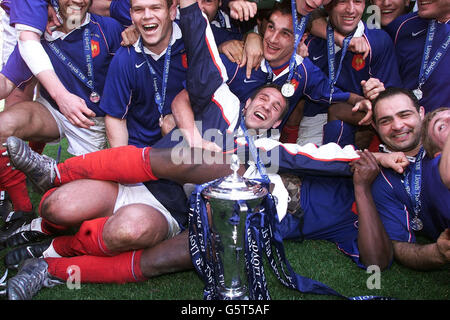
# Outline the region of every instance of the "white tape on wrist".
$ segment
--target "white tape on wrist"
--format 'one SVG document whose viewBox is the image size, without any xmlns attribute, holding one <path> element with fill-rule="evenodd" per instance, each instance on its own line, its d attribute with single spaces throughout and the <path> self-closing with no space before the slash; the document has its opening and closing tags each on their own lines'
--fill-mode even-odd
<svg viewBox="0 0 450 320">
<path fill-rule="evenodd" d="M 19 50 L 22 57 L 25 62 L 34 75 L 37 76 L 40 72 L 48 70 L 54 70 L 51 62 L 41 43 L 37 41 L 33 40 L 29 40 L 23 41 L 19 39 L 18 44 Z"/>
</svg>

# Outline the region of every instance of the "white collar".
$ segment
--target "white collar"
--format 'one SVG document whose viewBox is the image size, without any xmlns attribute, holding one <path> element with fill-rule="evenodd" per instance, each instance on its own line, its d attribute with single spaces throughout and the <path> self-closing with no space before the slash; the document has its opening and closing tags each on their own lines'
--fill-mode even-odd
<svg viewBox="0 0 450 320">
<path fill-rule="evenodd" d="M 45 32 L 44 36 L 46 40 L 50 42 L 59 39 L 63 40 L 70 34 L 76 30 L 90 23 L 90 18 L 91 16 L 89 12 L 87 12 L 85 18 L 83 22 L 80 26 L 76 28 L 71 30 L 69 33 L 65 33 L 61 31 L 60 31 L 55 30 L 54 32 L 53 30 L 51 35 L 46 32 Z"/>
<path fill-rule="evenodd" d="M 170 42 L 172 46 L 175 42 L 175 41 L 182 38 L 182 33 L 180 28 L 177 23 L 173 22 L 172 23 L 172 28 L 173 26 L 172 33 Z M 156 54 L 144 46 L 144 52 L 149 55 L 156 61 L 160 58 L 166 53 L 167 49 L 166 47 L 160 54 Z M 133 44 L 134 48 L 137 53 L 141 53 L 141 50 L 139 44 L 141 37 L 139 37 L 139 39 Z"/>
</svg>

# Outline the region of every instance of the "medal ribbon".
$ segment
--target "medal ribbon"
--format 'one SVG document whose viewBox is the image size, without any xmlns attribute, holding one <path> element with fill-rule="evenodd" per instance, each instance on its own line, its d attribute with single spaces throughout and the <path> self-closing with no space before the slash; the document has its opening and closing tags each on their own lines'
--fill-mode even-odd
<svg viewBox="0 0 450 320">
<path fill-rule="evenodd" d="M 59 60 L 64 63 L 75 76 L 87 87 L 92 91 L 90 92 L 95 92 L 94 83 L 93 58 L 92 60 L 90 29 L 86 26 L 83 33 L 83 47 L 87 69 L 87 76 L 58 48 L 54 42 L 43 42 L 43 44 L 47 44 L 50 49 L 54 52 Z"/>
<path fill-rule="evenodd" d="M 335 72 L 335 47 L 334 30 L 329 21 L 327 28 L 327 46 L 328 50 L 327 52 L 328 56 L 329 84 L 331 92 L 330 93 L 329 104 L 331 104 L 333 92 L 334 92 L 334 87 L 339 77 L 342 68 L 343 60 L 348 49 L 351 40 L 353 36 L 353 33 L 344 38 L 343 45 L 341 53 L 341 56 L 338 67 L 337 72 Z"/>
<path fill-rule="evenodd" d="M 429 21 L 427 33 L 424 51 L 420 70 L 419 75 L 419 81 L 418 90 L 424 84 L 434 70 L 438 64 L 440 60 L 445 54 L 449 46 L 450 42 L 450 34 L 448 34 L 446 39 L 440 46 L 437 50 L 432 60 L 429 62 L 434 37 L 436 28 L 436 21 L 437 20 L 433 19 Z"/>
<path fill-rule="evenodd" d="M 416 158 L 413 168 L 404 174 L 403 184 L 407 193 L 410 198 L 412 202 L 415 216 L 415 218 L 418 218 L 419 213 L 421 209 L 421 198 L 420 200 L 421 192 L 422 168 L 422 159 L 424 154 L 424 150 L 422 146 Z"/>
<path fill-rule="evenodd" d="M 268 176 L 264 165 L 261 161 L 257 150 L 252 137 L 249 135 L 248 130 L 245 124 L 245 116 L 241 117 L 241 122 L 240 124 L 242 129 L 244 133 L 245 138 L 248 144 L 250 153 L 255 161 L 257 169 L 261 176 L 265 184 L 270 184 L 270 180 Z"/>
<path fill-rule="evenodd" d="M 296 53 L 298 46 L 306 28 L 310 15 L 302 16 L 299 24 L 297 15 L 296 4 L 296 0 L 291 0 L 291 6 L 293 23 L 294 33 L 294 49 L 291 56 L 289 63 L 289 73 L 287 81 L 288 83 L 292 79 L 296 63 Z"/>
<path fill-rule="evenodd" d="M 171 55 L 172 39 L 170 39 L 165 55 L 163 74 L 162 81 L 162 94 L 160 94 L 158 87 L 158 81 L 157 77 L 156 72 L 150 63 L 149 59 L 147 55 L 144 51 L 143 41 L 141 37 L 139 44 L 141 51 L 147 64 L 151 74 L 153 82 L 153 86 L 155 93 L 154 98 L 156 103 L 158 107 L 158 110 L 162 118 L 163 115 L 163 109 L 165 101 L 170 64 Z"/>
</svg>

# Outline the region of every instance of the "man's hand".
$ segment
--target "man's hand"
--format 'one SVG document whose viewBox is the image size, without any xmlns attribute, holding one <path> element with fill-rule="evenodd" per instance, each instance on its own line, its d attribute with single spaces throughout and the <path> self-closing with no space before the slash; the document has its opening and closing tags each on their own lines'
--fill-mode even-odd
<svg viewBox="0 0 450 320">
<path fill-rule="evenodd" d="M 297 49 L 296 53 L 303 57 L 304 58 L 309 56 L 309 52 L 308 48 L 305 43 L 306 40 L 308 36 L 308 32 L 305 32 L 302 37 L 298 46 Z"/>
<path fill-rule="evenodd" d="M 257 12 L 257 5 L 255 2 L 236 0 L 232 0 L 234 1 L 230 1 L 228 5 L 230 9 L 230 14 L 231 18 L 241 21 L 247 21 L 255 16 Z"/>
<path fill-rule="evenodd" d="M 244 50 L 242 60 L 240 64 L 240 68 L 246 65 L 246 75 L 247 79 L 251 77 L 252 68 L 253 69 L 257 70 L 259 67 L 263 58 L 263 49 L 262 40 L 261 36 L 255 33 L 249 33 L 246 38 L 244 45 Z"/>
<path fill-rule="evenodd" d="M 397 173 L 401 174 L 403 173 L 405 168 L 409 165 L 409 160 L 408 160 L 403 152 L 381 153 L 373 153 L 376 158 L 378 163 L 382 166 L 386 168 L 390 168 L 397 172 Z"/>
<path fill-rule="evenodd" d="M 360 158 L 349 163 L 353 172 L 353 181 L 355 185 L 371 186 L 373 182 L 379 173 L 380 171 L 377 161 L 373 154 L 367 150 L 362 151 L 356 151 L 360 156 Z"/>
<path fill-rule="evenodd" d="M 365 97 L 370 100 L 373 101 L 379 94 L 381 92 L 385 90 L 384 84 L 379 79 L 375 78 L 370 78 L 366 81 L 367 80 L 362 80 L 361 83 L 362 89 Z"/>
<path fill-rule="evenodd" d="M 128 46 L 132 45 L 137 41 L 139 37 L 139 33 L 134 25 L 132 25 L 128 27 L 121 33 L 122 38 L 121 45 L 122 46 Z"/>
<path fill-rule="evenodd" d="M 355 53 L 361 53 L 363 56 L 364 61 L 370 53 L 370 47 L 365 37 L 353 37 L 350 41 L 349 45 L 348 50 Z"/>
<path fill-rule="evenodd" d="M 219 52 L 225 54 L 228 59 L 232 62 L 236 63 L 240 65 L 243 57 L 244 49 L 244 42 L 239 40 L 230 40 L 221 44 L 218 48 Z"/>
<path fill-rule="evenodd" d="M 370 101 L 366 99 L 364 99 L 357 102 L 352 109 L 352 112 L 364 112 L 366 113 L 364 117 L 358 122 L 358 125 L 370 125 L 372 121 L 372 106 Z"/>
<path fill-rule="evenodd" d="M 95 124 L 92 120 L 88 119 L 91 117 L 95 117 L 95 113 L 90 109 L 86 105 L 85 101 L 79 97 L 67 91 L 66 92 L 57 96 L 55 100 L 58 105 L 61 112 L 72 124 L 81 128 L 89 129 L 89 127 Z"/>
<path fill-rule="evenodd" d="M 172 114 L 168 114 L 164 116 L 163 119 L 161 127 L 161 132 L 163 136 L 164 136 L 174 129 L 176 126 L 176 124 L 174 118 Z"/>
<path fill-rule="evenodd" d="M 442 257 L 446 264 L 450 262 L 450 228 L 446 228 L 440 235 L 436 242 L 438 250 Z"/>
</svg>

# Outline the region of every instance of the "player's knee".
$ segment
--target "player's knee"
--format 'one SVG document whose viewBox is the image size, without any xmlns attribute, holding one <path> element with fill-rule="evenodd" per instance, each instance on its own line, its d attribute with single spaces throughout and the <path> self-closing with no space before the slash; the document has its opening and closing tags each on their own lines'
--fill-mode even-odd
<svg viewBox="0 0 450 320">
<path fill-rule="evenodd" d="M 156 218 L 147 212 L 142 212 L 137 210 L 132 214 L 128 214 L 126 219 L 112 219 L 105 226 L 103 232 L 104 240 L 111 246 L 116 248 L 131 247 L 144 247 L 151 246 L 163 240 L 167 234 L 167 223 L 164 218 Z"/>
<path fill-rule="evenodd" d="M 73 196 L 66 193 L 60 192 L 55 192 L 43 200 L 41 204 L 40 215 L 44 218 L 55 223 L 63 225 L 66 225 L 71 222 L 69 220 L 75 216 L 83 208 L 79 208 L 73 201 Z"/>
</svg>

